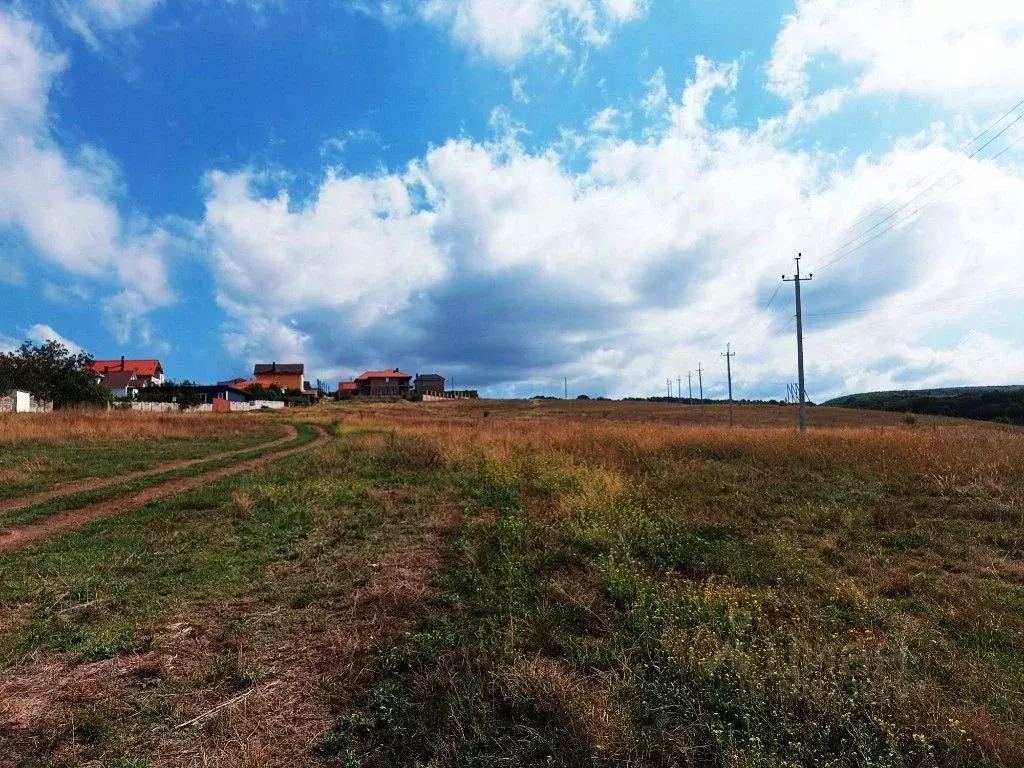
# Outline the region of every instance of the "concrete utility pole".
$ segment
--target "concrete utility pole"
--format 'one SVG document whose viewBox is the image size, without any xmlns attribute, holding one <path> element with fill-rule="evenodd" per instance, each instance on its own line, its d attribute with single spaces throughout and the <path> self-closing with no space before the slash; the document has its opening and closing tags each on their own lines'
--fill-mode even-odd
<svg viewBox="0 0 1024 768">
<path fill-rule="evenodd" d="M 800 261 L 802 257 L 802 252 L 795 257 L 796 265 L 796 270 L 793 278 L 786 278 L 784 274 L 782 278 L 784 282 L 793 282 L 795 286 L 795 297 L 798 355 L 798 379 L 799 413 L 798 420 L 800 432 L 806 432 L 806 400 L 802 322 L 801 282 L 810 281 L 814 278 L 812 273 L 805 277 L 800 276 Z"/>
<path fill-rule="evenodd" d="M 672 379 L 668 378 L 666 380 L 668 400 L 671 400 L 672 398 L 671 380 Z"/>
<path fill-rule="evenodd" d="M 677 395 L 677 399 L 681 401 L 681 376 L 677 376 L 677 390 L 676 388 Z"/>
<path fill-rule="evenodd" d="M 727 344 L 727 352 L 721 355 L 726 358 L 727 364 L 728 387 L 729 407 L 729 422 L 731 428 L 734 425 L 733 412 L 733 400 L 731 380 L 731 358 L 737 354 L 735 353 L 731 353 L 731 344 Z"/>
<path fill-rule="evenodd" d="M 699 390 L 701 413 L 702 420 L 704 416 L 704 406 L 702 384 L 702 368 L 700 363 L 698 366 L 698 374 Z"/>
<path fill-rule="evenodd" d="M 568 377 L 564 377 L 564 399 L 568 399 L 567 378 Z"/>
<path fill-rule="evenodd" d="M 688 381 L 689 401 L 688 405 L 692 405 L 692 371 L 688 371 L 688 377 L 687 375 Z"/>
</svg>

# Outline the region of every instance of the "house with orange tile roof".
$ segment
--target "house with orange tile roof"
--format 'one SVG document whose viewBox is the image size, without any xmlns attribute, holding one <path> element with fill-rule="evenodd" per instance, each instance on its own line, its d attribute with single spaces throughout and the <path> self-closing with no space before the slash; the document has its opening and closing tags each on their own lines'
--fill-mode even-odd
<svg viewBox="0 0 1024 768">
<path fill-rule="evenodd" d="M 164 381 L 164 371 L 159 360 L 155 359 L 128 359 L 123 356 L 118 360 L 96 360 L 85 369 L 105 378 L 110 375 L 134 373 L 134 378 L 118 375 L 113 378 L 117 380 L 117 388 L 123 390 L 130 380 L 130 386 L 135 389 L 161 385 Z"/>
</svg>

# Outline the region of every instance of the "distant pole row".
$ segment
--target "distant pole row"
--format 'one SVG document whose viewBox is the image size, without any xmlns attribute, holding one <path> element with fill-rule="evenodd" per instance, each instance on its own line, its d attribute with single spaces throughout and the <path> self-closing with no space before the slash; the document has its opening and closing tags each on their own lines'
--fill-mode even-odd
<svg viewBox="0 0 1024 768">
<path fill-rule="evenodd" d="M 813 280 L 813 274 L 801 275 L 800 264 L 802 252 L 795 257 L 796 269 L 793 277 L 782 276 L 783 282 L 794 282 L 796 315 L 798 383 L 786 385 L 786 403 L 798 401 L 798 425 L 801 432 L 806 432 L 806 406 L 807 400 L 805 382 L 801 283 Z M 734 403 L 732 383 L 731 361 L 737 354 L 731 350 L 731 342 L 726 344 L 726 351 L 720 354 L 726 362 L 729 414 L 729 425 L 734 426 Z M 698 390 L 702 420 L 704 417 L 703 376 L 703 366 L 699 363 L 697 368 Z M 693 371 L 687 371 L 688 391 L 688 404 L 693 405 L 693 389 L 692 385 Z M 681 375 L 676 378 L 676 399 L 682 400 Z M 668 377 L 666 384 L 668 398 L 672 400 L 672 380 Z"/>
</svg>

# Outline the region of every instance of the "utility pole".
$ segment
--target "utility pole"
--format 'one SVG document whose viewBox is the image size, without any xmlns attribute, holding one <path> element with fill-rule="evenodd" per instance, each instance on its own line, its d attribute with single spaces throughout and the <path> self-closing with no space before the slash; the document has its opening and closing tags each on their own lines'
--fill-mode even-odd
<svg viewBox="0 0 1024 768">
<path fill-rule="evenodd" d="M 568 400 L 567 378 L 568 377 L 564 377 L 564 400 Z"/>
<path fill-rule="evenodd" d="M 734 425 L 733 412 L 733 400 L 731 380 L 731 358 L 735 356 L 736 353 L 731 353 L 731 344 L 727 344 L 727 352 L 721 355 L 726 358 L 727 364 L 728 387 L 729 407 L 729 422 L 731 428 Z"/>
<path fill-rule="evenodd" d="M 672 397 L 671 380 L 672 379 L 668 378 L 666 380 L 668 400 L 671 401 Z"/>
<path fill-rule="evenodd" d="M 700 363 L 698 366 L 698 374 L 699 390 L 701 413 L 702 420 L 704 416 L 704 406 L 702 384 L 702 368 Z"/>
<path fill-rule="evenodd" d="M 677 400 L 681 400 L 681 376 L 677 376 L 677 390 L 676 388 L 677 396 Z"/>
<path fill-rule="evenodd" d="M 689 400 L 688 404 L 692 406 L 692 371 L 688 371 L 688 382 Z"/>
<path fill-rule="evenodd" d="M 795 258 L 796 270 L 793 278 L 782 277 L 784 282 L 793 282 L 795 286 L 795 297 L 798 355 L 798 379 L 799 413 L 798 420 L 800 432 L 806 432 L 806 400 L 802 322 L 801 282 L 813 280 L 813 273 L 804 278 L 800 276 L 800 261 L 802 257 L 802 252 Z"/>
</svg>

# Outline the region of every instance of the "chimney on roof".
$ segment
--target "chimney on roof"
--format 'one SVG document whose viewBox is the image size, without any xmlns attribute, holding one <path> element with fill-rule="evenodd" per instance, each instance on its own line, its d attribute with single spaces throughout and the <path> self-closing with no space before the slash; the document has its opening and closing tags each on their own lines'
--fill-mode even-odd
<svg viewBox="0 0 1024 768">
<path fill-rule="evenodd" d="M 121 370 L 124 371 L 125 369 L 125 357 L 123 354 L 120 361 L 121 365 Z"/>
<path fill-rule="evenodd" d="M 272 363 L 272 373 L 276 373 L 276 361 L 275 361 L 273 362 Z"/>
</svg>

